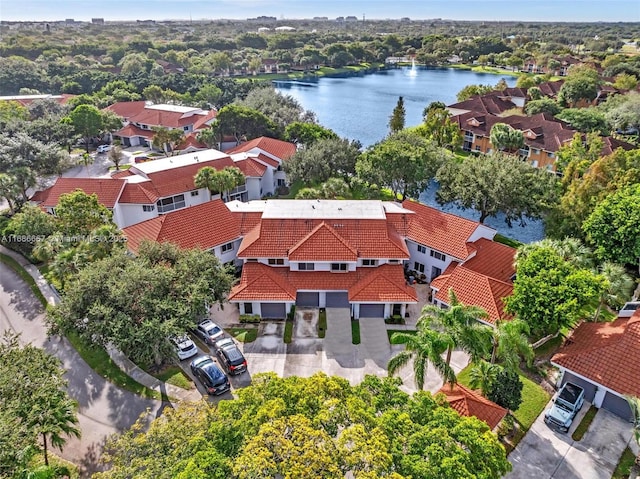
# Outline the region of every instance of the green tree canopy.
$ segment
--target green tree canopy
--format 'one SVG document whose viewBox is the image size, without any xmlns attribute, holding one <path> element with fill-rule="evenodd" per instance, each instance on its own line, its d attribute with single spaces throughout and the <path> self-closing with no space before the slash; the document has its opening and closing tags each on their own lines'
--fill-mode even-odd
<svg viewBox="0 0 640 479">
<path fill-rule="evenodd" d="M 356 171 L 359 177 L 368 182 L 391 190 L 396 198 L 417 197 L 426 187 L 435 174 L 443 159 L 447 157 L 447 152 L 439 148 L 433 143 L 415 132 L 407 131 L 400 131 L 390 135 L 384 140 L 370 147 L 358 160 L 356 167 Z"/>
<path fill-rule="evenodd" d="M 522 132 L 504 123 L 495 123 L 492 127 L 490 133 L 490 141 L 494 148 L 501 151 L 504 150 L 510 152 L 516 151 L 524 145 L 524 136 Z"/>
<path fill-rule="evenodd" d="M 516 411 L 522 402 L 522 390 L 524 385 L 517 372 L 509 369 L 503 369 L 497 373 L 495 379 L 491 384 L 487 393 L 487 398 L 499 405 L 509 410 Z"/>
<path fill-rule="evenodd" d="M 285 129 L 284 140 L 308 147 L 320 139 L 338 139 L 337 134 L 331 130 L 314 123 L 296 121 L 287 125 Z"/>
<path fill-rule="evenodd" d="M 551 246 L 539 246 L 527 249 L 527 254 L 517 259 L 513 294 L 505 300 L 507 312 L 514 314 L 520 319 L 526 322 L 530 329 L 533 337 L 543 337 L 544 335 L 557 333 L 562 327 L 573 327 L 578 321 L 591 316 L 597 306 L 599 298 L 606 286 L 605 278 L 586 269 L 578 268 L 564 258 Z"/>
<path fill-rule="evenodd" d="M 301 181 L 306 184 L 321 183 L 332 177 L 338 176 L 346 179 L 355 174 L 356 161 L 360 155 L 360 146 L 358 142 L 337 138 L 322 138 L 303 149 L 297 151 L 284 165 L 285 170 L 292 182 Z"/>
<path fill-rule="evenodd" d="M 147 242 L 140 245 L 137 258 L 132 258 L 121 251 L 91 264 L 80 270 L 75 281 L 67 288 L 60 305 L 50 311 L 48 318 L 53 330 L 78 331 L 88 342 L 96 342 L 104 346 L 113 344 L 135 362 L 144 365 L 154 363 L 158 366 L 164 359 L 172 357 L 173 349 L 167 338 L 180 334 L 192 327 L 205 312 L 205 304 L 212 304 L 223 300 L 231 286 L 232 278 L 213 254 L 199 250 L 182 250 L 169 243 L 162 244 Z"/>
<path fill-rule="evenodd" d="M 405 123 L 406 111 L 404 105 L 404 101 L 402 96 L 400 96 L 395 107 L 394 108 L 389 121 L 389 126 L 391 133 L 398 132 L 405 128 Z"/>
<path fill-rule="evenodd" d="M 568 108 L 563 110 L 556 116 L 560 119 L 570 124 L 574 129 L 584 133 L 597 132 L 604 134 L 608 133 L 611 129 L 602 112 L 594 107 L 589 108 Z"/>
<path fill-rule="evenodd" d="M 466 208 L 472 208 L 480 213 L 480 222 L 484 222 L 489 217 L 494 217 L 500 212 L 505 215 L 505 220 L 510 226 L 513 221 L 525 222 L 526 218 L 542 218 L 556 200 L 556 180 L 546 172 L 535 168 L 510 155 L 490 154 L 480 157 L 469 157 L 460 162 L 448 161 L 437 171 L 436 178 L 440 185 L 437 195 L 438 201 L 442 203 L 453 202 Z"/>
<path fill-rule="evenodd" d="M 141 422 L 130 431 L 109 441 L 105 461 L 111 468 L 96 475 L 97 479 L 128 477 L 147 478 L 211 478 L 240 479 L 273 477 L 296 478 L 311 477 L 341 479 L 347 475 L 360 479 L 386 478 L 393 479 L 471 478 L 497 479 L 511 469 L 502 447 L 488 426 L 475 418 L 463 418 L 424 391 L 410 396 L 398 389 L 399 380 L 366 376 L 361 385 L 351 386 L 345 379 L 318 374 L 308 378 L 293 377 L 281 378 L 272 373 L 254 375 L 252 385 L 238 391 L 238 398 L 232 401 L 221 401 L 217 408 L 205 402 L 183 404 L 152 422 L 147 432 Z"/>
<path fill-rule="evenodd" d="M 548 113 L 554 116 L 558 114 L 562 109 L 557 103 L 556 101 L 550 98 L 545 97 L 539 99 L 533 100 L 526 103 L 524 110 L 527 115 L 532 116 L 541 113 Z"/>
<path fill-rule="evenodd" d="M 68 119 L 75 129 L 76 133 L 84 139 L 85 143 L 86 152 L 89 152 L 89 144 L 91 138 L 100 134 L 103 130 L 103 118 L 100 111 L 95 106 L 89 105 L 79 105 L 70 112 Z"/>
<path fill-rule="evenodd" d="M 278 92 L 272 87 L 267 87 L 254 89 L 242 100 L 237 102 L 237 104 L 260 112 L 270 119 L 277 127 L 280 137 L 288 125 L 295 122 L 304 122 L 313 123 L 315 120 L 315 115 L 311 112 L 304 109 L 297 100 L 290 95 L 284 95 Z"/>
<path fill-rule="evenodd" d="M 5 477 L 17 477 L 17 473 L 25 469 L 30 459 L 40 448 L 40 440 L 45 456 L 45 464 L 49 465 L 47 449 L 49 444 L 59 447 L 65 446 L 67 436 L 79 436 L 77 413 L 77 404 L 70 399 L 66 391 L 67 382 L 63 377 L 65 372 L 58 360 L 44 351 L 31 345 L 21 346 L 17 337 L 6 332 L 0 339 L 0 429 L 3 433 L 0 442 L 0 476 Z"/>
<path fill-rule="evenodd" d="M 263 113 L 254 109 L 239 105 L 227 105 L 219 110 L 216 120 L 211 127 L 217 134 L 221 141 L 224 136 L 233 136 L 238 144 L 243 140 L 249 140 L 257 138 L 261 136 L 276 136 L 277 125 Z"/>
<path fill-rule="evenodd" d="M 453 152 L 462 145 L 462 135 L 458 126 L 451 118 L 446 108 L 432 108 L 432 103 L 426 110 L 426 115 L 424 119 L 424 123 L 414 128 L 416 131 L 430 140 L 440 147 L 449 149 Z"/>
<path fill-rule="evenodd" d="M 640 184 L 635 184 L 613 193 L 603 199 L 595 208 L 582 226 L 589 242 L 594 245 L 596 255 L 602 259 L 630 264 L 640 264 Z"/>
</svg>

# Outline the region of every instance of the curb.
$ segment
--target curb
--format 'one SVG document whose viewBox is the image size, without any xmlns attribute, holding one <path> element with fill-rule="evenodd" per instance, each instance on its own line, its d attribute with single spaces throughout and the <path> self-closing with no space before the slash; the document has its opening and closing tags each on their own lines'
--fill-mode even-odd
<svg viewBox="0 0 640 479">
<path fill-rule="evenodd" d="M 161 381 L 145 372 L 131 361 L 120 351 L 113 347 L 108 347 L 107 351 L 110 357 L 119 368 L 126 374 L 137 382 L 146 387 L 169 397 L 182 401 L 189 401 L 198 400 L 202 397 L 197 390 L 187 390 Z M 42 294 L 50 305 L 54 306 L 60 303 L 60 298 L 57 293 L 41 274 L 39 270 L 22 255 L 1 245 L 0 246 L 0 252 L 11 257 L 19 263 L 35 281 Z"/>
</svg>

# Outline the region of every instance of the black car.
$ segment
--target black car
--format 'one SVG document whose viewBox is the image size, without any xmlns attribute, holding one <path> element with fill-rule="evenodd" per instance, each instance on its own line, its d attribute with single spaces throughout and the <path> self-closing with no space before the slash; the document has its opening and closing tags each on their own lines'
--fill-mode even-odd
<svg viewBox="0 0 640 479">
<path fill-rule="evenodd" d="M 220 363 L 229 374 L 236 375 L 241 374 L 247 370 L 247 361 L 233 340 L 229 338 L 225 338 L 217 341 L 214 344 L 214 349 Z"/>
<path fill-rule="evenodd" d="M 224 393 L 230 389 L 230 384 L 228 378 L 224 372 L 217 366 L 212 358 L 208 356 L 199 356 L 191 362 L 190 367 L 194 375 L 203 385 L 209 395 L 219 395 Z"/>
</svg>

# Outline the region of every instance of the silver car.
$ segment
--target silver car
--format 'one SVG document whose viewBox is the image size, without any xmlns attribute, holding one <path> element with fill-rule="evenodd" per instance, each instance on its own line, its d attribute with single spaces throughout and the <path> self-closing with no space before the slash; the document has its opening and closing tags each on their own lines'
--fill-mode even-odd
<svg viewBox="0 0 640 479">
<path fill-rule="evenodd" d="M 213 345 L 216 341 L 224 336 L 224 331 L 219 326 L 208 319 L 206 319 L 198 324 L 195 330 L 196 334 L 200 337 L 209 345 Z"/>
</svg>

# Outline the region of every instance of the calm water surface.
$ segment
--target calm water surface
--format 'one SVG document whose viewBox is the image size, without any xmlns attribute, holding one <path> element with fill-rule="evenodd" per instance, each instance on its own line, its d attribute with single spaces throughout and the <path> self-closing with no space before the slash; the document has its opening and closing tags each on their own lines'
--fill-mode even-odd
<svg viewBox="0 0 640 479">
<path fill-rule="evenodd" d="M 319 123 L 335 131 L 339 136 L 359 140 L 365 148 L 383 139 L 388 133 L 389 118 L 400 96 L 404 99 L 406 114 L 406 126 L 413 126 L 422 123 L 422 110 L 431 102 L 440 101 L 446 104 L 455 103 L 458 91 L 470 84 L 496 84 L 502 77 L 498 75 L 451 69 L 414 68 L 406 67 L 356 77 L 340 78 L 321 78 L 314 82 L 276 82 L 276 89 L 297 99 L 303 107 L 316 113 Z M 496 229 L 502 234 L 526 243 L 539 240 L 544 237 L 543 224 L 539 221 L 529 220 L 524 227 L 519 226 L 507 227 L 503 216 L 486 220 L 487 225 Z M 437 183 L 433 182 L 429 188 L 420 195 L 420 201 L 443 210 L 477 221 L 480 215 L 472 210 L 464 210 L 451 205 L 439 206 L 435 200 Z M 515 86 L 516 78 L 503 77 L 510 86 Z"/>
</svg>

